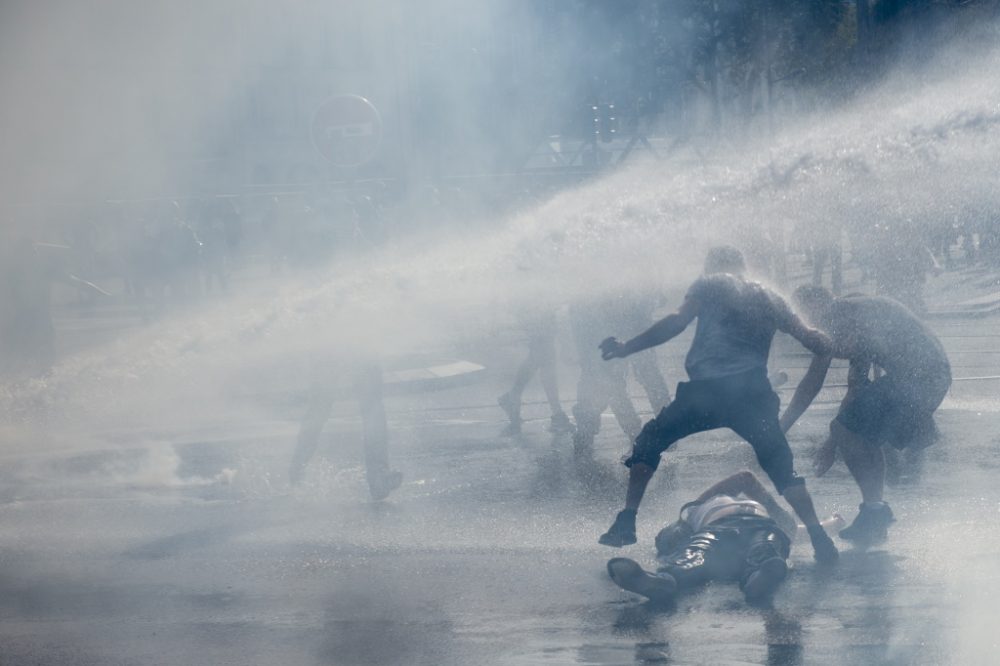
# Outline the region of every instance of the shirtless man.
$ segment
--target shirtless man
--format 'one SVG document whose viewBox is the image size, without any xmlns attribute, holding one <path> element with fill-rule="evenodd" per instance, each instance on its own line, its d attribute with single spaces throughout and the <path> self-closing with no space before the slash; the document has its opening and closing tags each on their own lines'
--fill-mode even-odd
<svg viewBox="0 0 1000 666">
<path fill-rule="evenodd" d="M 733 247 L 715 247 L 706 256 L 704 275 L 693 283 L 678 311 L 659 321 L 642 334 L 624 343 L 610 337 L 600 345 L 604 360 L 625 357 L 663 343 L 679 335 L 697 318 L 696 334 L 685 362 L 690 381 L 678 384 L 675 400 L 644 427 L 634 443 L 632 455 L 624 462 L 630 471 L 624 511 L 620 511 L 610 529 L 598 539 L 602 544 L 617 547 L 635 543 L 635 517 L 645 490 L 659 462 L 661 453 L 677 441 L 691 434 L 722 427 L 729 427 L 753 446 L 759 463 L 807 527 L 818 562 L 834 562 L 838 556 L 837 549 L 820 524 L 803 479 L 795 474 L 792 454 L 778 421 L 779 400 L 767 379 L 767 363 L 772 339 L 778 329 L 791 335 L 813 353 L 825 357 L 830 353 L 830 339 L 820 331 L 807 327 L 777 294 L 741 277 L 744 270 L 743 255 Z"/>
<path fill-rule="evenodd" d="M 840 538 L 869 546 L 886 539 L 888 526 L 894 519 L 889 505 L 884 502 L 885 456 L 882 444 L 890 444 L 896 448 L 922 448 L 932 444 L 936 436 L 933 414 L 942 401 L 951 384 L 950 364 L 942 346 L 933 333 L 903 305 L 889 298 L 854 295 L 835 298 L 823 287 L 803 286 L 796 290 L 794 298 L 811 321 L 830 335 L 833 341 L 833 357 L 849 360 L 848 389 L 837 416 L 830 425 L 830 435 L 816 454 L 816 473 L 819 477 L 831 467 L 839 449 L 862 494 L 859 514 L 852 524 L 840 532 Z M 781 419 L 782 430 L 786 432 L 803 413 L 822 387 L 832 357 L 817 356 L 813 361 Z M 883 373 L 873 380 L 870 376 L 874 367 Z"/>
</svg>

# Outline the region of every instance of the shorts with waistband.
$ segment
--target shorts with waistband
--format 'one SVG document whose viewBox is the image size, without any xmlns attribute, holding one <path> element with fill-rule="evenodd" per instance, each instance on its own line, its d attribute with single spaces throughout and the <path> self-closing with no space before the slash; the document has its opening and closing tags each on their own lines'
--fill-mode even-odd
<svg viewBox="0 0 1000 666">
<path fill-rule="evenodd" d="M 790 486 L 803 484 L 804 480 L 795 474 L 792 453 L 778 422 L 779 399 L 771 387 L 764 368 L 725 377 L 685 382 L 678 384 L 675 399 L 652 420 L 646 424 L 636 439 L 632 454 L 623 464 L 630 467 L 636 463 L 643 463 L 655 469 L 659 465 L 660 455 L 675 442 L 689 435 L 726 426 L 752 445 L 761 468 L 768 474 L 780 494 Z"/>
</svg>

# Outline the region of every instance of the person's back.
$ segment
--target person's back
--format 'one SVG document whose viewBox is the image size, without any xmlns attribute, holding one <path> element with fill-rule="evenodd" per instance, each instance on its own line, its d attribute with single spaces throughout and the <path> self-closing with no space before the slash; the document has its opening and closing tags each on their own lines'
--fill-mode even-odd
<svg viewBox="0 0 1000 666">
<path fill-rule="evenodd" d="M 688 293 L 689 298 L 695 298 L 701 304 L 698 311 L 696 333 L 684 364 L 691 380 L 711 379 L 734 375 L 754 370 L 766 371 L 771 342 L 776 331 L 783 328 L 792 314 L 782 298 L 761 285 L 730 274 L 715 274 L 702 277 L 693 284 Z"/>
<path fill-rule="evenodd" d="M 835 340 L 846 345 L 848 353 L 857 358 L 863 358 L 892 375 L 908 378 L 950 376 L 950 365 L 943 347 L 932 331 L 903 305 L 889 298 L 863 295 L 851 295 L 834 300 L 830 317 L 830 332 Z"/>
</svg>

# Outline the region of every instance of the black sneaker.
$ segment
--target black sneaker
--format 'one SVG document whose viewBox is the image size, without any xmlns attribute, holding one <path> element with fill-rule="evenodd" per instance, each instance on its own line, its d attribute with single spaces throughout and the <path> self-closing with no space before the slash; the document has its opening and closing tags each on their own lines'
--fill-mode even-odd
<svg viewBox="0 0 1000 666">
<path fill-rule="evenodd" d="M 619 512 L 616 517 L 614 522 L 607 532 L 599 538 L 599 544 L 615 547 L 621 547 L 636 543 L 636 510 L 625 509 Z"/>
<path fill-rule="evenodd" d="M 807 528 L 814 551 L 814 559 L 821 564 L 834 564 L 839 558 L 839 552 L 832 540 L 820 524 L 812 525 Z"/>
<path fill-rule="evenodd" d="M 638 563 L 628 558 L 613 558 L 607 564 L 607 569 L 610 577 L 621 588 L 648 598 L 652 601 L 658 603 L 669 603 L 673 600 L 677 590 L 677 581 L 668 574 L 659 574 L 655 575 L 644 571 Z"/>
<path fill-rule="evenodd" d="M 389 494 L 400 486 L 402 481 L 402 473 L 397 471 L 391 470 L 369 480 L 369 486 L 370 494 L 373 500 L 378 501 L 387 498 Z"/>
<path fill-rule="evenodd" d="M 756 602 L 770 599 L 787 576 L 788 569 L 785 560 L 780 557 L 773 557 L 764 561 L 757 570 L 750 574 L 742 588 L 747 602 Z"/>
<path fill-rule="evenodd" d="M 859 512 L 852 524 L 839 532 L 840 538 L 863 545 L 873 545 L 886 541 L 888 526 L 895 520 L 890 507 L 886 502 L 872 504 L 862 503 L 859 508 Z"/>
</svg>

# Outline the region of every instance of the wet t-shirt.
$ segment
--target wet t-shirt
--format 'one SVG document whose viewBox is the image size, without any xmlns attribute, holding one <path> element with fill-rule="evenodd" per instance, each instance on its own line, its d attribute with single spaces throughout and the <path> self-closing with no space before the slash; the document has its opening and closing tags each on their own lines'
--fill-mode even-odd
<svg viewBox="0 0 1000 666">
<path fill-rule="evenodd" d="M 691 380 L 715 379 L 755 370 L 766 371 L 771 342 L 776 331 L 788 329 L 795 316 L 782 298 L 758 283 L 727 274 L 716 274 L 699 278 L 688 291 L 687 298 L 697 302 L 697 324 L 695 336 L 685 362 L 686 369 Z"/>
<path fill-rule="evenodd" d="M 852 360 L 870 363 L 881 368 L 888 374 L 907 378 L 950 377 L 950 365 L 941 343 L 930 329 L 903 305 L 889 298 L 858 295 L 835 299 L 831 313 L 829 332 L 835 342 Z"/>
<path fill-rule="evenodd" d="M 724 495 L 716 495 L 701 503 L 690 507 L 682 513 L 682 518 L 696 533 L 710 524 L 723 518 L 735 515 L 745 515 L 761 517 L 769 517 L 765 508 L 758 502 L 747 499 L 739 499 Z"/>
</svg>

